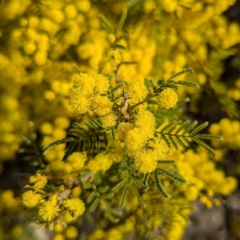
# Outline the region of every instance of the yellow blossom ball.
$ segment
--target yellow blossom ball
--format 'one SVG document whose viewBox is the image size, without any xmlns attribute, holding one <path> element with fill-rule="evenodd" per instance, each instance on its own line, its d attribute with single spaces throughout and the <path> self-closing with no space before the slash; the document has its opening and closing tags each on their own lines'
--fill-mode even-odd
<svg viewBox="0 0 240 240">
<path fill-rule="evenodd" d="M 41 216 L 42 220 L 48 222 L 52 221 L 56 216 L 57 218 L 58 212 L 59 214 L 60 209 L 57 203 L 57 196 L 55 195 L 53 195 L 49 200 L 44 202 L 39 208 L 39 216 Z"/>
<path fill-rule="evenodd" d="M 108 39 L 111 44 L 115 42 L 116 38 L 114 34 L 109 34 L 108 37 Z"/>
<path fill-rule="evenodd" d="M 129 98 L 129 103 L 134 104 L 138 103 L 144 100 L 146 97 L 148 93 L 147 89 L 143 82 L 137 82 L 135 83 L 130 85 L 128 89 L 127 94 Z"/>
<path fill-rule="evenodd" d="M 134 125 L 131 123 L 127 122 L 123 122 L 119 124 L 117 129 L 116 131 L 116 135 L 119 140 L 122 141 L 124 140 L 126 133 L 134 128 Z"/>
<path fill-rule="evenodd" d="M 165 11 L 170 13 L 176 10 L 178 5 L 177 4 L 176 0 L 159 0 L 162 6 Z"/>
<path fill-rule="evenodd" d="M 74 153 L 70 155 L 67 159 L 67 161 L 71 166 L 73 170 L 73 171 L 77 171 L 81 170 L 84 166 L 85 161 L 87 160 L 87 156 L 85 152 L 84 153 L 82 152 L 74 152 Z"/>
<path fill-rule="evenodd" d="M 104 96 L 102 96 L 98 95 L 94 97 L 92 101 L 92 109 L 96 114 L 100 116 L 110 113 L 112 110 L 112 108 L 113 104 L 108 97 Z"/>
<path fill-rule="evenodd" d="M 65 231 L 65 235 L 67 239 L 76 239 L 78 235 L 78 231 L 76 227 L 74 226 L 69 226 Z"/>
<path fill-rule="evenodd" d="M 137 170 L 142 173 L 150 173 L 154 171 L 156 169 L 157 165 L 157 160 L 153 152 L 151 151 L 142 151 L 138 153 L 137 153 L 134 158 L 134 165 Z"/>
<path fill-rule="evenodd" d="M 147 137 L 146 134 L 142 132 L 139 128 L 135 128 L 127 132 L 126 136 L 124 140 L 124 142 L 126 146 L 129 150 L 134 152 L 137 151 L 145 145 L 147 141 Z"/>
<path fill-rule="evenodd" d="M 41 133 L 47 135 L 52 133 L 53 129 L 52 124 L 48 122 L 43 122 L 40 127 L 40 129 Z"/>
<path fill-rule="evenodd" d="M 76 18 L 78 13 L 77 8 L 72 4 L 67 5 L 64 9 L 64 10 L 66 17 L 71 19 Z"/>
<path fill-rule="evenodd" d="M 82 200 L 80 199 L 66 199 L 63 204 L 65 208 L 72 212 L 72 215 L 76 218 L 83 214 L 83 213 L 85 210 L 85 206 Z"/>
<path fill-rule="evenodd" d="M 116 124 L 117 117 L 114 113 L 110 112 L 112 113 L 109 113 L 100 117 L 100 121 L 102 125 L 103 128 L 114 127 Z"/>
<path fill-rule="evenodd" d="M 81 91 L 81 94 L 93 94 L 95 86 L 95 81 L 93 77 L 93 76 L 90 75 L 85 73 L 81 73 L 77 75 L 76 74 L 75 80 L 74 78 L 73 85 L 74 89 L 79 89 L 77 90 Z"/>
<path fill-rule="evenodd" d="M 22 201 L 23 205 L 29 208 L 32 208 L 38 205 L 42 199 L 42 196 L 40 194 L 36 193 L 31 190 L 24 192 L 22 196 Z"/>
<path fill-rule="evenodd" d="M 81 187 L 75 187 L 74 189 L 73 187 L 71 194 L 72 198 L 78 198 L 80 196 L 81 192 L 82 192 Z"/>
<path fill-rule="evenodd" d="M 103 94 L 107 92 L 109 87 L 109 79 L 103 75 L 101 74 L 96 74 L 92 77 L 94 77 L 96 86 L 95 85 L 95 89 L 96 93 L 101 94 Z"/>
<path fill-rule="evenodd" d="M 149 111 L 145 110 L 140 110 L 137 115 L 135 122 L 135 126 L 139 128 L 140 130 L 146 134 L 148 138 L 154 137 L 153 136 L 155 128 L 155 118 L 153 114 Z"/>
<path fill-rule="evenodd" d="M 47 181 L 47 177 L 39 173 L 37 173 L 37 174 L 30 177 L 29 182 L 30 183 L 32 183 L 34 188 L 39 189 L 43 188 L 46 185 Z"/>
<path fill-rule="evenodd" d="M 169 109 L 175 107 L 177 103 L 178 99 L 178 97 L 174 90 L 170 89 L 172 88 L 167 88 L 162 91 L 162 92 L 158 94 L 157 99 L 160 106 L 161 107 L 167 109 Z"/>
<path fill-rule="evenodd" d="M 69 104 L 73 110 L 75 114 L 83 114 L 89 111 L 90 107 L 90 100 L 87 95 L 82 94 L 82 93 L 79 89 L 77 89 L 72 90 L 69 102 Z"/>
<path fill-rule="evenodd" d="M 99 171 L 105 172 L 106 171 L 111 167 L 112 163 L 113 163 L 111 157 L 110 159 L 110 155 L 106 154 L 99 154 L 93 159 L 91 159 L 88 163 L 87 167 L 91 172 L 95 173 Z"/>
<path fill-rule="evenodd" d="M 79 10 L 79 11 L 84 12 L 88 12 L 90 10 L 91 6 L 91 1 L 87 0 L 80 0 L 82 1 L 77 1 L 76 3 Z"/>
<path fill-rule="evenodd" d="M 64 236 L 61 234 L 56 234 L 53 238 L 53 240 L 65 240 Z"/>
</svg>

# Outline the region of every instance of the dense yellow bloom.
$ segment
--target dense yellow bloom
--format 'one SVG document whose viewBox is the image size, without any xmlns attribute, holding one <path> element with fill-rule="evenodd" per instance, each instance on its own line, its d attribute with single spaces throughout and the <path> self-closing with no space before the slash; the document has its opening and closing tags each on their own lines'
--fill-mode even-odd
<svg viewBox="0 0 240 240">
<path fill-rule="evenodd" d="M 95 89 L 96 93 L 101 94 L 102 94 L 106 93 L 109 87 L 109 79 L 103 75 L 101 74 L 96 74 L 92 77 L 94 77 L 96 86 L 95 85 Z"/>
<path fill-rule="evenodd" d="M 114 127 L 116 124 L 117 116 L 113 113 L 111 112 L 107 114 L 100 117 L 100 121 L 102 125 L 102 127 L 106 128 L 109 127 Z"/>
<path fill-rule="evenodd" d="M 70 226 L 66 229 L 65 234 L 67 239 L 76 239 L 78 235 L 78 231 L 76 227 L 74 226 Z"/>
<path fill-rule="evenodd" d="M 160 93 L 159 94 L 157 97 L 158 102 L 161 107 L 167 109 L 169 109 L 175 107 L 178 100 L 178 97 L 174 90 L 171 89 L 171 88 L 167 88 L 165 89 Z"/>
<path fill-rule="evenodd" d="M 85 206 L 82 200 L 80 199 L 68 199 L 64 200 L 64 204 L 63 202 L 65 208 L 66 208 L 71 212 L 73 217 L 76 218 L 83 214 L 83 213 L 85 210 Z"/>
<path fill-rule="evenodd" d="M 116 39 L 115 35 L 113 34 L 109 34 L 108 37 L 108 39 L 110 43 L 114 43 Z"/>
<path fill-rule="evenodd" d="M 31 208 L 37 206 L 40 202 L 42 198 L 42 196 L 40 194 L 36 193 L 31 190 L 24 192 L 22 196 L 22 201 L 23 205 L 29 208 Z"/>
<path fill-rule="evenodd" d="M 110 113 L 112 110 L 113 103 L 105 96 L 102 96 L 98 95 L 94 97 L 92 103 L 92 109 L 96 114 L 100 116 Z"/>
<path fill-rule="evenodd" d="M 113 162 L 112 161 L 109 154 L 99 154 L 93 159 L 91 159 L 88 163 L 87 167 L 91 172 L 95 173 L 99 171 L 103 171 L 104 172 L 108 170 L 111 166 Z"/>
<path fill-rule="evenodd" d="M 45 221 L 49 222 L 53 220 L 57 216 L 60 211 L 60 209 L 57 202 L 57 196 L 55 195 L 53 195 L 49 200 L 44 202 L 39 208 L 39 216 Z"/>
<path fill-rule="evenodd" d="M 178 5 L 177 4 L 176 0 L 159 0 L 162 6 L 165 11 L 170 13 L 176 10 Z"/>
<path fill-rule="evenodd" d="M 148 138 L 154 137 L 153 136 L 153 135 L 155 128 L 155 118 L 153 114 L 149 111 L 142 109 L 144 110 L 140 110 L 136 117 L 135 126 L 137 126 L 141 131 L 145 133 Z"/>
<path fill-rule="evenodd" d="M 126 133 L 134 128 L 134 125 L 131 123 L 127 122 L 123 122 L 119 124 L 117 130 L 116 129 L 116 134 L 117 138 L 121 141 L 123 141 L 126 135 Z"/>
<path fill-rule="evenodd" d="M 83 114 L 87 112 L 90 108 L 90 100 L 88 96 L 83 94 L 79 89 L 74 89 L 72 91 L 69 103 L 73 110 L 76 114 Z"/>
<path fill-rule="evenodd" d="M 93 77 L 93 76 L 90 75 L 85 73 L 80 73 L 78 76 L 77 74 L 73 82 L 73 87 L 78 89 L 80 90 L 82 94 L 93 94 L 93 93 L 95 86 L 95 81 Z"/>
<path fill-rule="evenodd" d="M 149 144 L 150 146 L 154 148 L 154 154 L 155 154 L 157 159 L 160 160 L 168 153 L 169 149 L 165 141 L 158 139 L 160 138 L 155 138 L 154 141 Z"/>
<path fill-rule="evenodd" d="M 137 82 L 135 83 L 130 85 L 127 92 L 129 98 L 129 102 L 132 104 L 135 104 L 140 102 L 144 100 L 146 97 L 148 93 L 146 86 L 142 83 L 144 82 Z"/>
<path fill-rule="evenodd" d="M 135 128 L 127 132 L 126 136 L 124 140 L 124 142 L 127 148 L 131 151 L 133 151 L 133 152 L 138 150 L 144 146 L 144 143 L 145 145 L 147 141 L 147 137 L 145 133 L 141 132 L 142 131 L 138 128 Z"/>
<path fill-rule="evenodd" d="M 75 152 L 68 157 L 67 161 L 71 166 L 73 170 L 74 171 L 78 171 L 84 167 L 84 164 L 87 159 L 87 157 L 86 152 Z"/>
<path fill-rule="evenodd" d="M 41 189 L 42 188 L 46 185 L 47 181 L 47 177 L 39 173 L 37 173 L 37 174 L 30 177 L 29 182 L 34 184 L 33 187 L 37 189 Z"/>
<path fill-rule="evenodd" d="M 141 151 L 135 155 L 134 160 L 134 165 L 137 170 L 142 173 L 148 173 L 152 172 L 156 169 L 157 165 L 157 160 L 155 155 L 153 151 Z"/>
</svg>

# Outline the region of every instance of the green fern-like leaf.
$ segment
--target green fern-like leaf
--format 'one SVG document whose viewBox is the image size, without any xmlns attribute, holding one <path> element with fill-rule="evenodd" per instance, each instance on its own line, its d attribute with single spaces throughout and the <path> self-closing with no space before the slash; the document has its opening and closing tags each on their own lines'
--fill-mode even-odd
<svg viewBox="0 0 240 240">
<path fill-rule="evenodd" d="M 101 199 L 99 197 L 95 198 L 95 199 L 91 205 L 90 204 L 89 211 L 91 212 L 95 212 L 97 208 L 100 203 Z"/>
<path fill-rule="evenodd" d="M 123 12 L 117 27 L 115 31 L 115 34 L 117 34 L 122 28 L 124 24 L 127 17 L 127 11 L 125 11 Z"/>
<path fill-rule="evenodd" d="M 111 25 L 104 15 L 100 14 L 98 16 L 105 26 L 109 34 L 114 32 L 112 26 Z"/>
<path fill-rule="evenodd" d="M 133 193 L 138 200 L 140 204 L 143 208 L 147 206 L 146 205 L 143 200 L 139 194 L 137 190 L 134 186 L 130 186 L 132 187 L 130 188 Z"/>
<path fill-rule="evenodd" d="M 125 186 L 122 193 L 119 204 L 120 207 L 123 208 L 125 203 L 126 196 L 129 190 L 129 185 L 125 185 Z"/>
<path fill-rule="evenodd" d="M 157 171 L 155 171 L 154 174 L 154 182 L 157 187 L 159 192 L 162 196 L 166 198 L 170 198 L 171 196 L 171 195 L 167 193 L 165 189 L 161 183 L 160 179 L 158 177 Z"/>
<path fill-rule="evenodd" d="M 190 68 L 186 68 L 188 69 L 185 69 L 177 73 L 170 77 L 167 81 L 172 81 L 177 77 L 184 74 L 189 73 L 193 73 L 193 70 Z"/>
<path fill-rule="evenodd" d="M 157 168 L 157 172 L 164 175 L 178 183 L 182 184 L 186 184 L 187 182 L 186 180 L 181 177 L 174 174 L 173 174 L 167 170 L 161 169 L 162 168 Z"/>
<path fill-rule="evenodd" d="M 199 89 L 199 85 L 195 83 L 191 82 L 183 81 L 179 80 L 179 81 L 173 83 L 176 84 L 181 85 L 194 88 Z"/>
</svg>

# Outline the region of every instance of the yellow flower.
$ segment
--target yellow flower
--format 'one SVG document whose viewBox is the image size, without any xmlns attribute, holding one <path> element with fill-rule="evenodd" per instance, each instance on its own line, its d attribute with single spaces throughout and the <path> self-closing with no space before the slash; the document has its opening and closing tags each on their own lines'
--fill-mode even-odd
<svg viewBox="0 0 240 240">
<path fill-rule="evenodd" d="M 83 214 L 83 213 L 85 210 L 85 206 L 82 200 L 80 199 L 66 199 L 63 204 L 64 204 L 64 205 L 68 210 L 72 212 L 73 217 L 77 218 L 78 217 Z"/>
<path fill-rule="evenodd" d="M 147 136 L 142 132 L 141 132 L 139 128 L 135 128 L 127 132 L 126 136 L 124 140 L 124 142 L 126 146 L 129 150 L 134 152 L 138 150 L 142 147 L 143 147 L 147 140 Z"/>
<path fill-rule="evenodd" d="M 48 222 L 52 221 L 56 216 L 57 218 L 58 212 L 59 214 L 60 209 L 57 202 L 57 195 L 53 195 L 49 200 L 44 202 L 39 208 L 39 215 L 43 220 Z"/>
<path fill-rule="evenodd" d="M 154 142 L 152 142 L 148 145 L 154 148 L 154 152 L 158 160 L 160 160 L 164 157 L 163 156 L 167 154 L 169 149 L 165 141 L 161 140 L 158 139 L 160 138 L 156 138 L 155 137 Z"/>
<path fill-rule="evenodd" d="M 95 89 L 98 94 L 102 94 L 106 92 L 107 92 L 107 91 L 109 87 L 109 82 L 108 78 L 101 74 L 96 74 L 92 77 L 94 77 L 96 86 L 95 85 Z"/>
<path fill-rule="evenodd" d="M 65 234 L 68 240 L 69 239 L 76 239 L 78 235 L 78 231 L 76 227 L 72 226 L 70 226 L 66 229 Z"/>
<path fill-rule="evenodd" d="M 134 128 L 134 125 L 128 122 L 123 122 L 119 124 L 117 130 L 116 129 L 116 134 L 117 138 L 121 141 L 123 141 L 126 135 L 126 133 Z"/>
<path fill-rule="evenodd" d="M 76 114 L 83 114 L 87 112 L 90 108 L 90 100 L 88 96 L 83 94 L 79 89 L 76 89 L 72 90 L 69 103 L 72 108 Z"/>
<path fill-rule="evenodd" d="M 158 102 L 161 107 L 167 109 L 169 109 L 175 107 L 178 100 L 178 97 L 174 90 L 171 89 L 171 88 L 167 88 L 165 89 L 160 93 L 159 94 L 157 98 L 158 98 Z"/>
<path fill-rule="evenodd" d="M 100 121 L 102 125 L 102 127 L 106 128 L 109 127 L 114 127 L 116 124 L 117 116 L 113 113 L 112 112 L 110 113 L 100 117 Z"/>
<path fill-rule="evenodd" d="M 103 171 L 104 172 L 108 170 L 111 166 L 113 162 L 112 161 L 109 156 L 109 154 L 98 154 L 95 158 L 89 161 L 87 167 L 91 172 L 95 173 L 99 171 Z"/>
<path fill-rule="evenodd" d="M 108 39 L 111 44 L 115 42 L 116 38 L 114 34 L 109 34 L 108 37 Z"/>
<path fill-rule="evenodd" d="M 37 206 L 40 202 L 42 198 L 42 196 L 40 194 L 36 193 L 31 190 L 24 192 L 22 196 L 22 201 L 23 205 L 29 208 L 31 208 Z"/>
<path fill-rule="evenodd" d="M 145 133 L 146 134 L 148 138 L 153 137 L 153 135 L 155 127 L 155 119 L 154 115 L 150 112 L 146 110 L 140 110 L 138 114 L 135 122 L 135 126 L 136 126 L 141 129 L 141 131 Z"/>
<path fill-rule="evenodd" d="M 112 110 L 113 103 L 105 96 L 100 96 L 98 95 L 93 98 L 92 107 L 92 109 L 96 114 L 100 116 L 110 113 Z"/>
<path fill-rule="evenodd" d="M 75 152 L 69 156 L 67 160 L 67 161 L 71 166 L 73 170 L 74 171 L 78 171 L 84 167 L 84 164 L 87 159 L 87 156 L 85 152 L 83 153 L 77 152 Z"/>
<path fill-rule="evenodd" d="M 129 99 L 129 103 L 134 104 L 135 104 L 144 100 L 146 97 L 148 93 L 147 89 L 143 83 L 144 82 L 137 82 L 129 86 L 129 88 L 127 92 Z"/>
<path fill-rule="evenodd" d="M 47 181 L 47 177 L 39 173 L 38 173 L 35 175 L 30 177 L 29 182 L 34 184 L 33 187 L 37 189 L 41 189 L 42 188 L 46 185 Z"/>
<path fill-rule="evenodd" d="M 134 165 L 137 170 L 142 173 L 148 173 L 152 172 L 156 169 L 157 165 L 157 160 L 154 153 L 151 151 L 141 151 L 135 155 L 134 161 Z"/>
<path fill-rule="evenodd" d="M 73 88 L 76 88 L 80 90 L 81 92 L 81 94 L 93 94 L 95 86 L 95 82 L 94 78 L 90 75 L 85 73 L 80 73 L 78 76 L 77 74 L 73 82 Z"/>
</svg>

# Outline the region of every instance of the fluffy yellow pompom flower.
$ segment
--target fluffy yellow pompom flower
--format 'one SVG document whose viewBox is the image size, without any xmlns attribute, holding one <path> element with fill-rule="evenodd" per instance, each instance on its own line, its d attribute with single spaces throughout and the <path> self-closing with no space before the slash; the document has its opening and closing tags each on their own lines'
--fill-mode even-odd
<svg viewBox="0 0 240 240">
<path fill-rule="evenodd" d="M 160 160 L 165 156 L 163 155 L 166 155 L 168 153 L 169 149 L 165 141 L 161 140 L 160 141 L 157 137 L 156 139 L 155 137 L 154 142 L 152 142 L 148 145 L 154 148 L 154 153 L 157 159 Z"/>
<path fill-rule="evenodd" d="M 65 230 L 65 234 L 68 240 L 69 239 L 76 239 L 78 235 L 78 231 L 76 227 L 74 226 L 70 226 Z"/>
<path fill-rule="evenodd" d="M 77 152 L 75 152 L 69 156 L 67 160 L 67 161 L 71 166 L 73 170 L 74 171 L 78 171 L 84 167 L 84 164 L 87 159 L 87 156 L 85 152 L 83 153 Z"/>
<path fill-rule="evenodd" d="M 39 173 L 38 173 L 35 175 L 30 177 L 29 182 L 34 184 L 33 187 L 37 189 L 41 189 L 42 188 L 46 185 L 47 181 L 47 177 Z"/>
<path fill-rule="evenodd" d="M 98 94 L 102 94 L 106 92 L 107 92 L 107 91 L 109 87 L 109 79 L 103 75 L 101 74 L 96 74 L 93 76 L 95 80 L 95 90 Z"/>
<path fill-rule="evenodd" d="M 31 208 L 37 206 L 40 202 L 42 198 L 42 196 L 40 194 L 36 193 L 31 190 L 30 191 L 26 191 L 22 196 L 22 201 L 23 205 L 29 208 Z"/>
<path fill-rule="evenodd" d="M 165 89 L 160 93 L 159 94 L 157 98 L 159 104 L 162 108 L 169 109 L 175 107 L 178 100 L 178 97 L 174 90 L 171 89 L 171 88 L 167 88 Z"/>
<path fill-rule="evenodd" d="M 108 37 L 108 39 L 110 43 L 114 43 L 116 39 L 115 35 L 113 34 L 109 34 Z"/>
<path fill-rule="evenodd" d="M 150 151 L 141 151 L 135 155 L 134 161 L 134 165 L 137 170 L 142 173 L 148 173 L 152 172 L 156 169 L 157 165 L 157 160 L 155 155 L 154 152 Z"/>
<path fill-rule="evenodd" d="M 134 128 L 134 125 L 128 122 L 123 122 L 119 124 L 117 130 L 116 129 L 116 134 L 117 138 L 121 141 L 123 141 L 126 135 L 126 133 Z"/>
<path fill-rule="evenodd" d="M 72 211 L 72 216 L 76 218 L 83 214 L 83 213 L 85 210 L 85 206 L 82 200 L 81 200 L 77 198 L 78 199 L 66 199 L 64 202 L 64 207 L 68 209 L 71 213 Z"/>
<path fill-rule="evenodd" d="M 87 95 L 82 94 L 80 90 L 78 89 L 72 91 L 70 99 L 69 104 L 72 108 L 75 113 L 78 114 L 83 114 L 87 112 L 90 108 L 90 101 Z"/>
<path fill-rule="evenodd" d="M 39 209 L 39 216 L 41 216 L 44 221 L 48 221 L 48 222 L 52 221 L 56 216 L 57 218 L 58 212 L 59 214 L 60 209 L 57 202 L 57 196 L 55 195 L 53 195 L 50 199 L 41 205 Z"/>
<path fill-rule="evenodd" d="M 142 147 L 143 147 L 147 140 L 147 137 L 145 133 L 141 132 L 142 131 L 138 128 L 135 128 L 127 132 L 126 136 L 124 140 L 124 142 L 126 146 L 129 150 L 134 152 L 137 151 Z"/>
<path fill-rule="evenodd" d="M 176 0 L 159 0 L 162 6 L 165 11 L 170 13 L 176 10 L 178 5 L 177 4 Z"/>
<path fill-rule="evenodd" d="M 82 94 L 93 94 L 93 93 L 95 86 L 95 81 L 93 77 L 93 76 L 90 75 L 85 73 L 81 73 L 77 75 L 76 76 L 73 82 L 73 88 L 76 88 L 80 90 Z"/>
<path fill-rule="evenodd" d="M 138 114 L 135 122 L 135 126 L 136 126 L 141 129 L 141 131 L 145 133 L 149 139 L 150 138 L 154 136 L 153 135 L 155 127 L 155 118 L 153 114 L 149 111 L 142 109 L 144 110 L 140 110 Z"/>
<path fill-rule="evenodd" d="M 116 125 L 117 116 L 113 113 L 112 112 L 110 113 L 100 117 L 100 122 L 102 123 L 102 127 L 106 128 L 108 127 L 112 127 Z"/>
<path fill-rule="evenodd" d="M 89 161 L 87 167 L 91 172 L 95 173 L 99 171 L 103 171 L 104 172 L 108 170 L 111 166 L 113 162 L 110 158 L 108 154 L 98 154 L 95 158 Z"/>
<path fill-rule="evenodd" d="M 144 100 L 146 97 L 148 93 L 147 89 L 143 83 L 144 82 L 137 82 L 129 86 L 127 93 L 129 98 L 129 103 L 134 104 L 135 104 Z"/>
<path fill-rule="evenodd" d="M 110 113 L 112 110 L 113 103 L 105 96 L 100 96 L 98 95 L 94 97 L 92 103 L 92 109 L 96 114 L 100 116 Z"/>
</svg>

